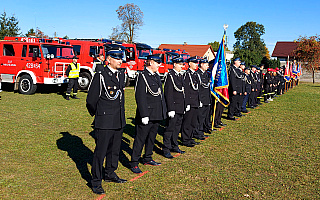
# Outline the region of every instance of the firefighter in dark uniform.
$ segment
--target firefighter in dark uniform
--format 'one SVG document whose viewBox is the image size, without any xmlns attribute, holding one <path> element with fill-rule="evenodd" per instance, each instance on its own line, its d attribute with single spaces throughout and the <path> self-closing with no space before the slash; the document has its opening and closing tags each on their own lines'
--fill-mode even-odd
<svg viewBox="0 0 320 200">
<path fill-rule="evenodd" d="M 245 70 L 244 72 L 245 66 L 245 62 L 241 62 L 239 69 L 241 70 L 242 82 L 242 94 L 239 100 L 240 100 L 240 103 L 238 104 L 234 115 L 238 117 L 242 117 L 243 116 L 241 112 L 242 108 L 243 100 L 246 94 L 247 94 L 245 90 L 245 81 L 246 83 L 245 79 L 246 75 L 245 77 Z"/>
<path fill-rule="evenodd" d="M 184 61 L 183 57 L 173 58 L 174 67 L 173 65 L 173 70 L 170 71 L 165 78 L 164 85 L 164 94 L 167 107 L 168 115 L 167 122 L 168 126 L 167 126 L 163 136 L 163 147 L 162 149 L 165 157 L 170 159 L 174 158 L 169 151 L 180 153 L 185 153 L 185 151 L 180 150 L 178 144 L 178 136 L 180 132 L 184 113 L 185 111 L 184 83 L 183 76 L 181 72 L 182 68 L 184 65 Z"/>
<path fill-rule="evenodd" d="M 195 72 L 198 66 L 198 62 L 199 60 L 195 57 L 190 57 L 188 60 L 189 68 L 184 74 L 185 89 L 184 87 L 185 95 L 185 102 L 186 106 L 185 113 L 182 125 L 181 134 L 182 144 L 188 147 L 193 147 L 201 143 L 196 142 L 192 139 L 193 135 L 192 135 L 194 130 L 195 130 L 197 123 L 198 109 L 200 105 L 199 94 L 199 78 L 197 73 Z"/>
<path fill-rule="evenodd" d="M 276 97 L 279 89 L 280 81 L 280 74 L 278 73 L 279 69 L 280 68 L 276 68 L 276 70 L 275 68 L 273 73 L 274 77 L 274 97 Z"/>
<path fill-rule="evenodd" d="M 250 75 L 252 80 L 251 88 L 251 92 L 249 97 L 248 106 L 250 108 L 255 108 L 257 105 L 256 98 L 257 100 L 258 83 L 258 76 L 256 72 L 256 66 L 254 65 L 251 66 L 251 71 Z"/>
<path fill-rule="evenodd" d="M 92 68 L 93 71 L 96 72 L 104 70 L 105 64 L 105 58 L 103 54 L 99 54 L 97 58 L 98 59 L 94 61 Z"/>
<path fill-rule="evenodd" d="M 272 70 L 271 74 L 271 78 L 272 82 L 271 91 L 270 95 L 271 99 L 270 99 L 272 102 L 272 98 L 273 99 L 275 95 L 276 81 L 277 81 L 275 75 L 275 70 L 274 69 L 270 69 Z"/>
<path fill-rule="evenodd" d="M 240 68 L 239 69 L 241 62 L 240 58 L 235 58 L 233 62 L 233 65 L 230 66 L 229 71 L 229 95 L 230 103 L 227 116 L 227 119 L 232 120 L 236 120 L 236 118 L 234 117 L 237 110 L 237 109 L 241 107 L 240 104 L 242 104 L 241 97 L 243 91 L 242 81 L 243 75 Z"/>
<path fill-rule="evenodd" d="M 87 108 L 91 116 L 95 116 L 94 124 L 96 139 L 96 146 L 94 151 L 92 169 L 92 188 L 94 193 L 103 195 L 104 191 L 101 185 L 102 178 L 107 182 L 123 183 L 127 181 L 119 178 L 114 171 L 117 169 L 118 165 L 119 155 L 123 131 L 124 126 L 126 125 L 124 103 L 124 89 L 125 85 L 124 80 L 124 73 L 118 70 L 121 66 L 122 62 L 122 50 L 109 50 L 107 58 L 109 65 L 103 70 L 95 74 L 89 88 L 86 103 L 87 101 Z M 103 171 L 103 162 L 106 157 L 105 167 Z"/>
<path fill-rule="evenodd" d="M 261 105 L 260 100 L 261 99 L 257 97 L 260 97 L 261 90 L 261 86 L 260 71 L 260 67 L 256 67 L 256 71 L 255 74 L 256 72 L 257 82 L 257 87 L 255 99 L 255 102 L 257 106 L 260 105 Z"/>
<path fill-rule="evenodd" d="M 80 70 L 80 64 L 76 62 L 78 58 L 75 56 L 73 58 L 73 62 L 68 65 L 68 67 L 66 71 L 66 73 L 68 77 L 69 81 L 66 94 L 66 100 L 70 100 L 70 97 L 72 89 L 73 89 L 73 94 L 72 98 L 75 99 L 80 99 L 76 96 L 77 94 L 78 86 L 78 82 Z"/>
<path fill-rule="evenodd" d="M 268 68 L 264 78 L 264 101 L 265 103 L 269 103 L 269 100 L 271 99 L 270 92 L 271 94 L 272 85 L 272 81 L 271 72 L 272 74 L 271 68 Z"/>
<path fill-rule="evenodd" d="M 280 77 L 280 82 L 278 91 L 278 95 L 282 95 L 284 91 L 285 83 L 284 72 L 284 68 L 281 67 L 278 72 Z"/>
<path fill-rule="evenodd" d="M 257 90 L 258 88 L 257 95 L 257 104 L 261 105 L 262 104 L 260 100 L 261 95 L 262 97 L 262 93 L 264 82 L 263 84 L 264 79 L 263 74 L 264 64 L 260 64 L 258 68 L 257 66 L 258 80 L 259 85 L 258 83 L 259 88 L 258 86 Z"/>
<path fill-rule="evenodd" d="M 133 150 L 131 158 L 131 171 L 134 173 L 143 173 L 138 166 L 142 151 L 142 150 L 145 145 L 145 153 L 142 159 L 142 163 L 145 165 L 151 165 L 156 166 L 161 165 L 161 163 L 155 162 L 152 158 L 154 144 L 160 122 L 161 121 L 166 118 L 167 112 L 164 96 L 163 97 L 162 84 L 160 78 L 158 74 L 158 69 L 161 63 L 161 59 L 158 54 L 153 55 L 149 55 L 147 58 L 147 63 L 146 67 L 143 72 L 138 75 L 136 82 L 135 91 L 135 95 L 137 107 L 135 121 L 136 123 L 135 128 L 136 134 L 133 145 Z"/>
<path fill-rule="evenodd" d="M 197 139 L 203 140 L 207 137 L 209 136 L 205 135 L 204 136 L 204 132 L 210 127 L 209 122 L 205 120 L 208 116 L 208 112 L 210 112 L 211 97 L 210 90 L 210 82 L 209 84 L 210 79 L 209 75 L 207 72 L 208 66 L 209 68 L 209 63 L 207 59 L 200 59 L 199 63 L 199 67 L 197 71 L 195 72 L 198 74 L 199 80 L 199 95 L 200 105 L 198 110 L 197 125 L 193 133 L 193 137 Z"/>
<path fill-rule="evenodd" d="M 246 108 L 247 102 L 248 102 L 251 91 L 252 77 L 250 75 L 250 69 L 246 67 L 244 70 L 245 72 L 244 84 L 245 84 L 244 96 L 242 105 L 241 110 L 241 112 L 246 113 L 248 113 L 248 110 Z"/>
</svg>

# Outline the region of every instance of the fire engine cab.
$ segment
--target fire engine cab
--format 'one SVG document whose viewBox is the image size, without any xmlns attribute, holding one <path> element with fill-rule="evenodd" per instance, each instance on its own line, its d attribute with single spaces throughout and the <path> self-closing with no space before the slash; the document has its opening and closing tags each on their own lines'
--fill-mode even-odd
<svg viewBox="0 0 320 200">
<path fill-rule="evenodd" d="M 74 54 L 72 46 L 63 44 L 45 42 L 41 40 L 37 41 L 31 38 L 23 41 L 16 41 L 4 40 L 0 41 L 0 74 L 2 78 L 2 82 L 14 83 L 14 90 L 18 90 L 22 94 L 31 94 L 35 93 L 38 84 L 58 84 L 67 83 L 67 80 L 65 76 L 65 71 L 67 67 L 72 61 Z"/>
</svg>

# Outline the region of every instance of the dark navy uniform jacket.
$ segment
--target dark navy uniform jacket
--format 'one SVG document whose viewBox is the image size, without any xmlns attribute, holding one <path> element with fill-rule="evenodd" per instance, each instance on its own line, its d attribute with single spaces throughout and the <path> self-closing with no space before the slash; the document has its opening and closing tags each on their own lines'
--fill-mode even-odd
<svg viewBox="0 0 320 200">
<path fill-rule="evenodd" d="M 162 120 L 166 118 L 166 114 L 167 110 L 162 88 L 162 84 L 159 76 L 157 73 L 151 74 L 147 69 L 143 69 L 145 70 L 139 73 L 136 81 L 135 94 L 136 102 L 137 106 L 136 117 L 138 121 L 145 117 L 149 117 L 149 121 L 156 120 Z"/>
<path fill-rule="evenodd" d="M 167 75 L 165 79 L 164 86 L 164 94 L 168 112 L 170 111 L 174 111 L 179 114 L 183 114 L 185 109 L 185 102 L 184 93 L 183 89 L 184 85 L 183 75 L 177 73 L 173 70 L 171 70 Z"/>
<path fill-rule="evenodd" d="M 240 68 L 236 68 L 236 67 L 232 65 L 229 70 L 229 93 L 231 93 L 232 95 L 233 91 L 236 91 L 238 93 L 236 94 L 243 93 L 243 80 L 242 82 L 243 75 Z"/>
<path fill-rule="evenodd" d="M 203 105 L 210 105 L 211 97 L 209 82 L 210 80 L 209 74 L 205 71 L 206 72 L 202 72 L 199 68 L 196 72 L 198 74 L 199 74 L 200 81 L 199 88 L 199 98 Z"/>
<path fill-rule="evenodd" d="M 89 88 L 86 103 L 87 108 L 91 116 L 95 116 L 94 127 L 100 129 L 118 129 L 122 128 L 126 125 L 124 103 L 124 89 L 125 85 L 124 80 L 124 73 L 119 71 L 118 78 L 116 76 L 107 66 L 105 69 L 95 74 Z"/>
<path fill-rule="evenodd" d="M 185 101 L 186 105 L 191 105 L 189 106 L 198 108 L 200 104 L 199 93 L 199 78 L 197 73 L 196 72 L 192 72 L 189 68 L 184 74 L 185 90 Z"/>
<path fill-rule="evenodd" d="M 252 70 L 250 74 L 251 76 L 252 82 L 251 86 L 253 90 L 254 89 L 255 92 L 258 87 L 258 77 L 256 72 L 255 74 Z"/>
<path fill-rule="evenodd" d="M 250 75 L 246 74 L 245 75 L 246 79 L 245 77 L 245 90 L 243 90 L 249 94 L 252 92 L 252 86 L 251 88 L 252 84 L 252 77 Z"/>
</svg>

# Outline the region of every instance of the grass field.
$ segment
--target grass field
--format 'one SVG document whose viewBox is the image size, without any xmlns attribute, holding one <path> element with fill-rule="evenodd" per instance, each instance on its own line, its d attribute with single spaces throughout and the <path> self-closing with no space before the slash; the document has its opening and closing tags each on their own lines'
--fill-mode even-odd
<svg viewBox="0 0 320 200">
<path fill-rule="evenodd" d="M 162 135 L 157 135 L 154 159 L 162 163 L 160 167 L 141 166 L 142 171 L 150 171 L 137 180 L 123 184 L 107 183 L 103 182 L 103 186 L 106 191 L 106 196 L 102 199 L 320 199 L 320 193 L 320 84 L 314 84 L 303 83 L 277 98 L 271 103 L 262 105 L 238 121 L 222 121 L 228 124 L 224 130 L 215 132 L 201 144 L 193 148 L 180 147 L 187 152 L 171 160 L 164 158 L 161 154 Z M 49 93 L 40 92 L 33 95 L 21 95 L 8 90 L 1 93 L 0 114 L 0 199 L 94 199 L 98 198 L 87 185 L 90 175 L 93 152 L 95 144 L 94 139 L 88 134 L 92 131 L 91 124 L 93 119 L 88 113 L 85 106 L 86 93 L 82 92 L 78 96 L 82 99 L 68 101 L 64 100 L 60 92 L 54 90 Z M 132 87 L 126 89 L 126 111 L 127 125 L 124 130 L 118 173 L 119 177 L 129 180 L 137 176 L 128 169 L 134 134 L 134 125 L 132 121 L 135 115 L 134 91 Z M 164 127 L 160 127 L 159 133 L 163 132 Z"/>
</svg>

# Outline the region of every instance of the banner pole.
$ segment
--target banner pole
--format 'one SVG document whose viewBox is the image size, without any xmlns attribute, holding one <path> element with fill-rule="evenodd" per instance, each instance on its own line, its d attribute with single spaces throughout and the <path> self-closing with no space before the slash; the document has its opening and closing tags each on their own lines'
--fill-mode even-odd
<svg viewBox="0 0 320 200">
<path fill-rule="evenodd" d="M 216 109 L 216 103 L 217 99 L 215 97 L 214 104 L 214 108 L 212 116 L 212 126 L 211 130 L 213 130 L 214 124 L 215 115 Z"/>
</svg>

